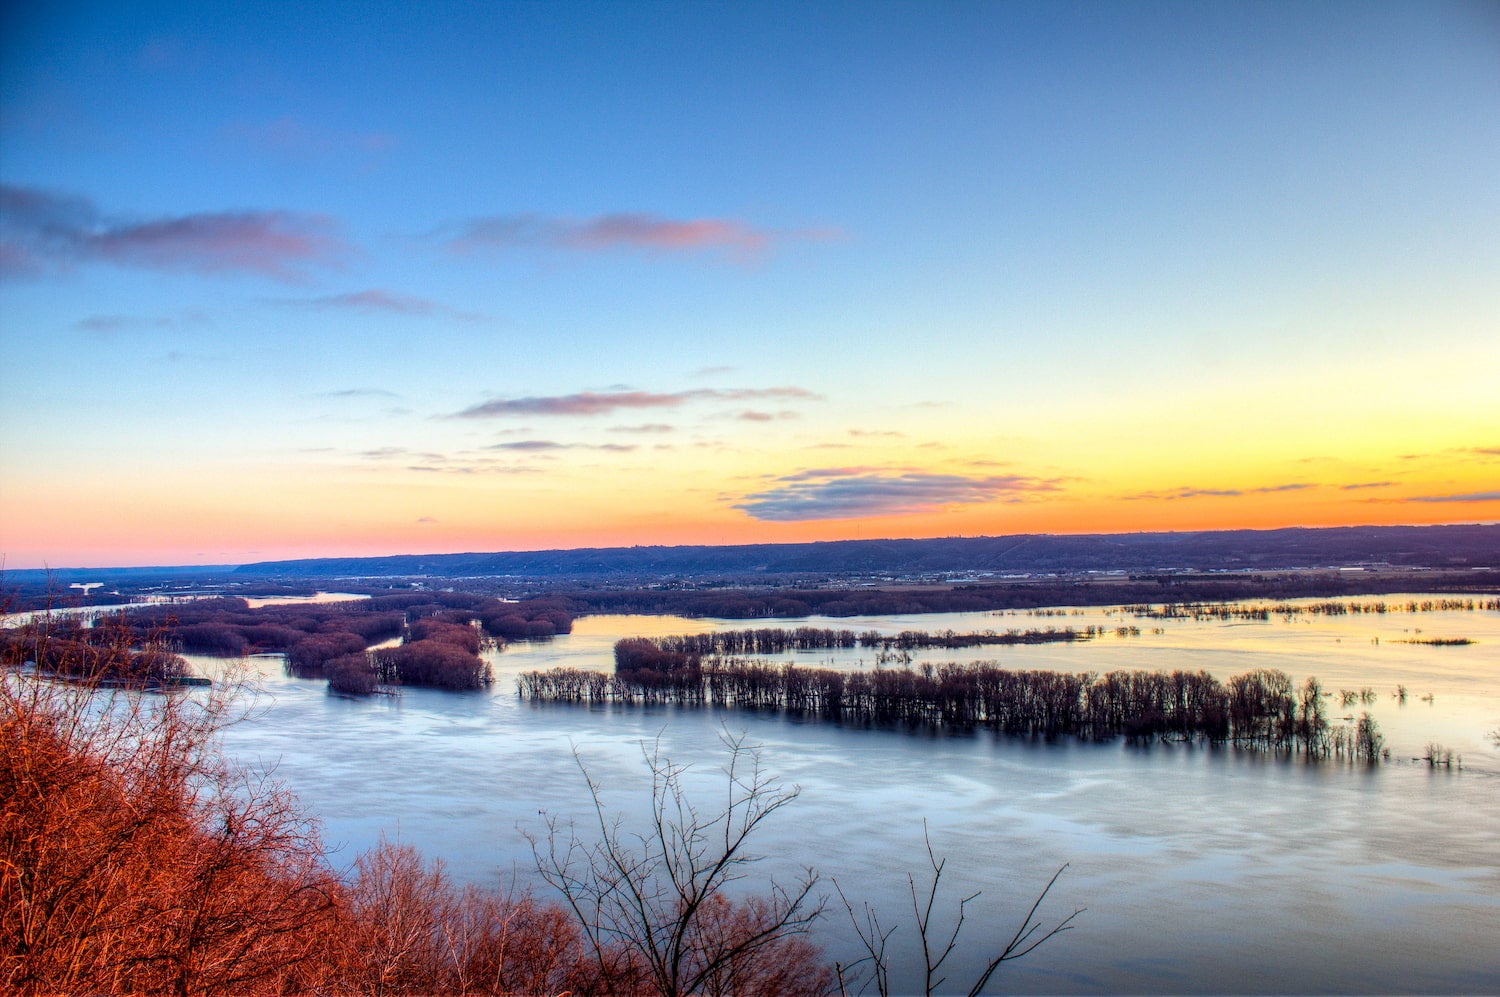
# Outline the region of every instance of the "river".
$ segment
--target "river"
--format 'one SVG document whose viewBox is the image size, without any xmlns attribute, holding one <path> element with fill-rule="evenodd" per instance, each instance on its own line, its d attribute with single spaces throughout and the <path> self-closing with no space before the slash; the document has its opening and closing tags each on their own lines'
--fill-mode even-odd
<svg viewBox="0 0 1500 997">
<path fill-rule="evenodd" d="M 1080 609 L 1053 616 L 981 613 L 753 622 L 621 616 L 581 617 L 570 635 L 490 653 L 497 681 L 489 693 L 457 694 L 412 689 L 398 697 L 351 700 L 327 694 L 322 683 L 287 678 L 275 656 L 248 659 L 258 685 L 251 716 L 225 735 L 232 756 L 273 770 L 322 821 L 341 865 L 385 833 L 440 859 L 460 881 L 537 883 L 525 831 L 539 832 L 542 812 L 587 820 L 589 800 L 580 764 L 602 785 L 605 805 L 639 827 L 650 795 L 641 745 L 658 741 L 665 756 L 693 764 L 688 786 L 705 807 L 722 797 L 725 732 L 758 745 L 765 768 L 802 794 L 763 826 L 751 889 L 809 866 L 894 924 L 898 993 L 916 986 L 907 874 L 925 872 L 924 830 L 946 862 L 948 910 L 976 890 L 946 991 L 963 992 L 998 939 L 1009 935 L 1052 873 L 1067 866 L 1039 913 L 1050 924 L 1083 907 L 1073 929 L 996 973 L 991 990 L 1037 993 L 1500 992 L 1500 748 L 1489 733 L 1500 728 L 1500 614 L 1495 611 L 1273 616 L 1267 620 L 1143 619 L 1116 610 Z M 1314 674 L 1328 691 L 1371 689 L 1374 702 L 1327 701 L 1331 719 L 1368 711 L 1379 723 L 1392 757 L 1380 766 L 1306 762 L 1225 747 L 1015 739 L 989 733 L 885 731 L 750 712 L 529 704 L 517 699 L 514 678 L 523 671 L 560 665 L 608 669 L 615 640 L 627 636 L 741 628 L 747 626 L 811 626 L 882 632 L 1101 626 L 1105 636 L 1087 642 L 923 652 L 916 661 L 997 660 L 1008 667 L 1102 672 L 1119 668 L 1206 669 L 1221 679 L 1256 667 L 1280 668 L 1298 682 Z M 848 918 L 836 899 L 814 935 L 831 960 L 859 957 Z M 871 669 L 873 650 L 781 656 L 808 665 Z M 1421 758 L 1429 741 L 1452 750 L 1463 765 L 1433 767 Z M 1402 642 L 1433 638 L 1471 638 L 1465 647 Z M 200 670 L 222 674 L 225 662 L 194 657 Z"/>
</svg>

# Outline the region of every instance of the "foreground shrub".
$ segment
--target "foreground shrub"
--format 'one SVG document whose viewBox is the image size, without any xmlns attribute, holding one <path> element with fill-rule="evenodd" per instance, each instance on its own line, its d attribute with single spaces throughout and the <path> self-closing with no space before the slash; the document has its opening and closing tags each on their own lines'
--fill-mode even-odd
<svg viewBox="0 0 1500 997">
<path fill-rule="evenodd" d="M 615 992 L 621 980 L 603 981 L 581 947 L 578 931 L 561 907 L 537 902 L 531 895 L 454 886 L 440 861 L 425 862 L 415 848 L 382 840 L 374 849 L 359 857 L 346 891 L 345 930 L 340 933 L 337 956 L 341 963 L 338 978 L 352 991 L 363 994 L 543 994 Z"/>
<path fill-rule="evenodd" d="M 188 698 L 55 684 L 33 675 L 7 674 L 0 684 L 0 935 L 0 989 L 19 994 L 265 992 L 304 989 L 319 975 L 320 937 L 331 928 L 338 883 L 325 864 L 316 830 L 285 791 L 223 761 L 215 737 L 228 718 L 229 700 L 223 690 Z"/>
</svg>

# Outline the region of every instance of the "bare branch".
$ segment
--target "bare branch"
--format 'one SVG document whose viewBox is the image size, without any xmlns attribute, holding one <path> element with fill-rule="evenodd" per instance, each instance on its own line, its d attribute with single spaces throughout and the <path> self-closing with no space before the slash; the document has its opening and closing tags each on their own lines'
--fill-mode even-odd
<svg viewBox="0 0 1500 997">
<path fill-rule="evenodd" d="M 621 948 L 633 953 L 655 990 L 670 997 L 692 993 L 757 991 L 772 975 L 781 980 L 794 964 L 809 981 L 795 992 L 816 992 L 831 985 L 829 974 L 810 959 L 815 949 L 798 939 L 823 912 L 825 902 L 814 893 L 819 877 L 810 869 L 790 889 L 771 880 L 766 895 L 733 902 L 724 894 L 727 886 L 744 878 L 760 857 L 748 851 L 748 841 L 762 822 L 798 796 L 798 788 L 778 785 L 762 769 L 758 750 L 726 732 L 721 738 L 728 753 L 723 809 L 709 815 L 696 808 L 683 784 L 688 768 L 665 757 L 659 738 L 642 746 L 643 759 L 651 774 L 652 804 L 647 831 L 625 837 L 619 817 L 609 817 L 600 786 L 574 751 L 591 796 L 598 836 L 591 844 L 581 841 L 574 826 L 548 816 L 545 839 L 530 838 L 541 877 L 564 895 L 601 967 L 616 961 Z"/>
<path fill-rule="evenodd" d="M 941 973 L 942 966 L 957 949 L 960 934 L 968 918 L 968 906 L 982 894 L 975 892 L 959 899 L 953 927 L 941 941 L 934 940 L 934 916 L 947 861 L 938 855 L 932 844 L 929 830 L 924 820 L 923 830 L 930 876 L 922 890 L 915 875 L 908 873 L 908 891 L 923 959 L 923 993 L 930 996 L 948 981 Z M 881 997 L 889 997 L 891 966 L 887 950 L 888 941 L 899 927 L 883 928 L 876 912 L 865 902 L 858 914 L 837 880 L 833 882 L 865 954 L 852 962 L 836 964 L 838 987 L 842 995 L 863 976 L 867 965 L 870 976 L 855 993 L 862 993 L 872 981 Z M 1036 916 L 1041 905 L 1067 866 L 1063 866 L 1054 874 L 1030 906 L 1022 922 L 1000 953 L 990 960 L 967 992 L 970 997 L 978 997 L 1002 963 L 1022 958 L 1052 938 L 1070 929 L 1083 910 L 1076 910 L 1045 931 Z"/>
</svg>

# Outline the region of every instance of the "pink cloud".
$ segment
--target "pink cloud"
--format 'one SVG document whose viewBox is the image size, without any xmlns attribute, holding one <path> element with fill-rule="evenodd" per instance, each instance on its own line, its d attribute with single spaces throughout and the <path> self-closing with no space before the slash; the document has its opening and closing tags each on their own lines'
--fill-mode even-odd
<svg viewBox="0 0 1500 997">
<path fill-rule="evenodd" d="M 244 271 L 283 280 L 297 280 L 300 266 L 327 261 L 339 249 L 337 241 L 327 234 L 329 226 L 325 220 L 279 212 L 244 212 L 192 215 L 112 228 L 88 237 L 85 244 L 91 256 L 122 265 L 207 272 Z"/>
<path fill-rule="evenodd" d="M 773 412 L 758 410 L 744 410 L 734 417 L 740 421 L 757 422 L 770 422 L 798 418 L 797 413 L 784 410 Z"/>
<path fill-rule="evenodd" d="M 814 231 L 779 232 L 758 228 L 740 220 L 715 218 L 673 219 L 645 213 L 612 213 L 581 219 L 528 215 L 493 216 L 472 220 L 449 243 L 450 249 L 461 252 L 484 248 L 540 247 L 588 252 L 625 249 L 669 253 L 721 253 L 743 262 L 764 256 L 777 242 L 828 238 L 830 233 Z"/>
<path fill-rule="evenodd" d="M 562 450 L 583 450 L 613 453 L 628 453 L 639 449 L 634 445 L 608 443 L 604 444 L 566 443 L 550 440 L 535 439 L 509 442 L 490 445 L 485 449 L 503 451 L 543 453 Z"/>
<path fill-rule="evenodd" d="M 280 211 L 200 213 L 138 221 L 125 221 L 105 217 L 86 199 L 8 185 L 0 186 L 0 240 L 18 251 L 6 254 L 7 262 L 24 261 L 23 270 L 66 269 L 77 263 L 104 262 L 123 267 L 215 273 L 235 272 L 253 274 L 290 282 L 301 281 L 309 267 L 334 265 L 349 249 L 335 234 L 335 225 L 327 217 Z"/>
<path fill-rule="evenodd" d="M 701 219 L 678 221 L 640 214 L 613 214 L 598 217 L 573 228 L 565 237 L 568 244 L 581 248 L 643 247 L 671 251 L 727 248 L 742 252 L 759 253 L 768 246 L 769 236 L 739 221 L 716 219 Z"/>
</svg>

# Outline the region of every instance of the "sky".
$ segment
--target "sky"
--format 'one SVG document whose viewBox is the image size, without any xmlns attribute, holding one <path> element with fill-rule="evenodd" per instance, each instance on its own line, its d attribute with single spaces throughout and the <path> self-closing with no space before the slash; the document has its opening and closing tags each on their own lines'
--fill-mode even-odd
<svg viewBox="0 0 1500 997">
<path fill-rule="evenodd" d="M 1492 3 L 212 3 L 5 3 L 0 48 L 0 558 L 8 568 L 229 563 L 298 557 L 873 538 L 1495 521 L 1500 518 L 1500 8 Z"/>
</svg>

